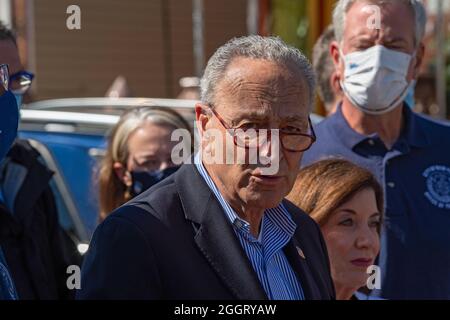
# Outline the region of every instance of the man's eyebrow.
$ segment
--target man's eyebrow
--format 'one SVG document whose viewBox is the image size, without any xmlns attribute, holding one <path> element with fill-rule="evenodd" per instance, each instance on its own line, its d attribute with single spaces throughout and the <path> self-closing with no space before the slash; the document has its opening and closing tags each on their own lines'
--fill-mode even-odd
<svg viewBox="0 0 450 320">
<path fill-rule="evenodd" d="M 303 116 L 299 116 L 298 115 L 294 116 L 291 116 L 283 117 L 282 120 L 292 122 L 297 122 L 308 123 L 308 119 Z"/>
<path fill-rule="evenodd" d="M 409 42 L 405 39 L 401 37 L 396 37 L 392 38 L 388 38 L 384 39 L 384 42 L 387 43 L 395 43 L 399 42 L 403 43 L 407 43 Z"/>
<path fill-rule="evenodd" d="M 261 112 L 254 112 L 250 113 L 246 113 L 238 114 L 234 120 L 233 119 L 233 124 L 238 124 L 244 120 L 254 121 L 261 122 L 268 121 L 270 117 L 266 114 Z M 294 115 L 296 116 L 291 116 L 281 117 L 280 121 L 284 122 L 288 122 L 290 123 L 294 122 L 306 125 L 308 124 L 308 120 L 304 116 L 300 116 Z"/>
<path fill-rule="evenodd" d="M 263 121 L 268 119 L 269 117 L 270 116 L 265 113 L 260 111 L 254 111 L 256 112 L 241 113 L 237 114 L 233 122 L 237 123 L 242 121 L 245 120 Z"/>
<path fill-rule="evenodd" d="M 369 42 L 374 40 L 374 36 L 372 35 L 370 35 L 359 33 L 351 36 L 350 37 L 348 40 L 348 41 L 353 42 Z"/>
<path fill-rule="evenodd" d="M 406 41 L 406 39 L 404 37 L 400 36 L 395 36 L 391 37 L 386 37 L 385 40 L 388 41 L 392 42 L 397 41 Z"/>
</svg>

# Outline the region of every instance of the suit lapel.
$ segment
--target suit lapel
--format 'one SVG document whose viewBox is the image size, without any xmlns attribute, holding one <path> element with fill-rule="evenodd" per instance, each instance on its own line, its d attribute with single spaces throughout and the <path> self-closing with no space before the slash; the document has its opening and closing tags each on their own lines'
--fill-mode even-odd
<svg viewBox="0 0 450 320">
<path fill-rule="evenodd" d="M 175 175 L 175 180 L 181 200 L 186 218 L 199 226 L 195 237 L 195 241 L 200 250 L 216 273 L 237 299 L 268 299 L 252 266 L 235 233 L 230 223 L 226 218 L 222 208 L 212 192 L 198 172 L 194 165 L 184 165 Z"/>
</svg>

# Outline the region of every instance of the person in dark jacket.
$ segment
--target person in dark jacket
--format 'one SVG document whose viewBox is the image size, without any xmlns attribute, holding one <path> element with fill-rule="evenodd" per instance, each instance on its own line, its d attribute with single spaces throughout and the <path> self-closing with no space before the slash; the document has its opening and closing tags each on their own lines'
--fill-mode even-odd
<svg viewBox="0 0 450 320">
<path fill-rule="evenodd" d="M 16 140 L 2 164 L 0 174 L 0 181 L 3 192 L 4 202 L 10 216 L 8 223 L 14 231 L 9 236 L 2 239 L 3 243 L 2 247 L 12 273 L 20 299 L 65 299 L 73 296 L 66 286 L 67 275 L 66 271 L 68 266 L 79 263 L 75 246 L 66 237 L 59 224 L 58 215 L 53 192 L 49 184 L 53 174 L 41 161 L 39 153 L 25 140 Z"/>
<path fill-rule="evenodd" d="M 149 189 L 109 215 L 96 231 L 82 269 L 81 287 L 76 296 L 82 299 L 220 299 L 323 300 L 335 298 L 326 246 L 318 225 L 307 215 L 288 201 L 283 200 L 293 186 L 303 151 L 309 148 L 314 141 L 309 114 L 314 92 L 314 76 L 309 62 L 298 50 L 288 46 L 278 38 L 250 36 L 234 39 L 217 50 L 209 62 L 202 80 L 202 103 L 196 104 L 196 118 L 201 139 L 201 149 L 195 158 L 195 165 L 185 164 L 177 172 Z M 271 155 L 267 164 L 246 162 L 256 148 L 257 142 L 260 152 Z M 223 149 L 230 153 L 238 149 L 247 159 L 227 161 L 219 155 Z M 269 142 L 256 134 L 243 135 L 245 130 L 257 129 L 259 134 L 269 127 L 272 138 Z M 207 160 L 208 154 L 217 156 L 216 161 Z M 281 139 L 274 138 L 278 132 Z"/>
<path fill-rule="evenodd" d="M 3 255 L 13 279 L 19 299 L 64 299 L 74 296 L 67 288 L 66 282 L 68 275 L 66 271 L 68 266 L 78 263 L 77 256 L 73 254 L 74 246 L 65 238 L 62 230 L 59 225 L 58 214 L 50 183 L 53 174 L 42 162 L 39 154 L 27 141 L 16 140 L 6 157 L 0 163 L 0 185 L 3 205 L 0 214 L 0 243 Z M 0 22 L 0 63 L 9 64 L 10 79 L 8 89 L 15 96 L 17 103 L 21 103 L 23 95 L 30 86 L 32 78 L 31 73 L 25 71 L 20 61 L 18 51 L 13 33 Z M 16 105 L 16 109 L 20 110 L 20 105 Z"/>
</svg>

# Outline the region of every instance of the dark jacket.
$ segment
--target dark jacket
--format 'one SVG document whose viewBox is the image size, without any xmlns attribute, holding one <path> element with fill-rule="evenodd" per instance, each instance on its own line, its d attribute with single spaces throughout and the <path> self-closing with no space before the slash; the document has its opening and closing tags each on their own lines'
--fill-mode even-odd
<svg viewBox="0 0 450 320">
<path fill-rule="evenodd" d="M 196 169 L 194 165 L 184 165 L 173 175 L 156 185 L 116 211 L 99 226 L 94 235 L 82 269 L 82 288 L 76 293 L 79 299 L 268 299 L 251 264 L 216 198 Z M 325 244 L 318 226 L 311 218 L 286 201 L 285 205 L 299 227 L 292 240 L 284 249 L 285 255 L 298 276 L 307 299 L 333 299 L 335 295 L 330 273 L 329 262 Z M 307 259 L 300 258 L 298 247 L 302 250 Z"/>
<path fill-rule="evenodd" d="M 58 222 L 58 216 L 54 198 L 49 182 L 53 174 L 49 169 L 39 161 L 39 154 L 27 141 L 17 140 L 2 163 L 0 174 L 0 180 L 6 205 L 0 211 L 0 244 L 5 256 L 20 299 L 64 299 L 74 295 L 67 289 L 66 280 L 69 275 L 66 272 L 68 266 L 76 262 L 70 261 L 68 249 L 69 244 L 64 237 Z"/>
</svg>

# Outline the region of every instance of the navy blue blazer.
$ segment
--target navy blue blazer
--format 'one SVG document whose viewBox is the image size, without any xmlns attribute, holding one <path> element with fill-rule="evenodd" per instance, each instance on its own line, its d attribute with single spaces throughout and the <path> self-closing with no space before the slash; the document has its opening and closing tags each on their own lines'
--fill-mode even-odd
<svg viewBox="0 0 450 320">
<path fill-rule="evenodd" d="M 197 170 L 194 165 L 183 165 L 177 172 L 112 213 L 96 230 L 82 268 L 81 288 L 77 293 L 77 299 L 203 299 L 217 299 L 221 300 L 238 299 L 268 299 L 249 261 L 219 203 Z M 300 280 L 306 299 L 334 299 L 335 295 L 326 247 L 318 225 L 308 216 L 288 201 L 283 202 L 298 226 L 293 238 L 283 249 L 288 260 Z M 305 259 L 299 254 L 300 248 L 304 254 Z"/>
</svg>

